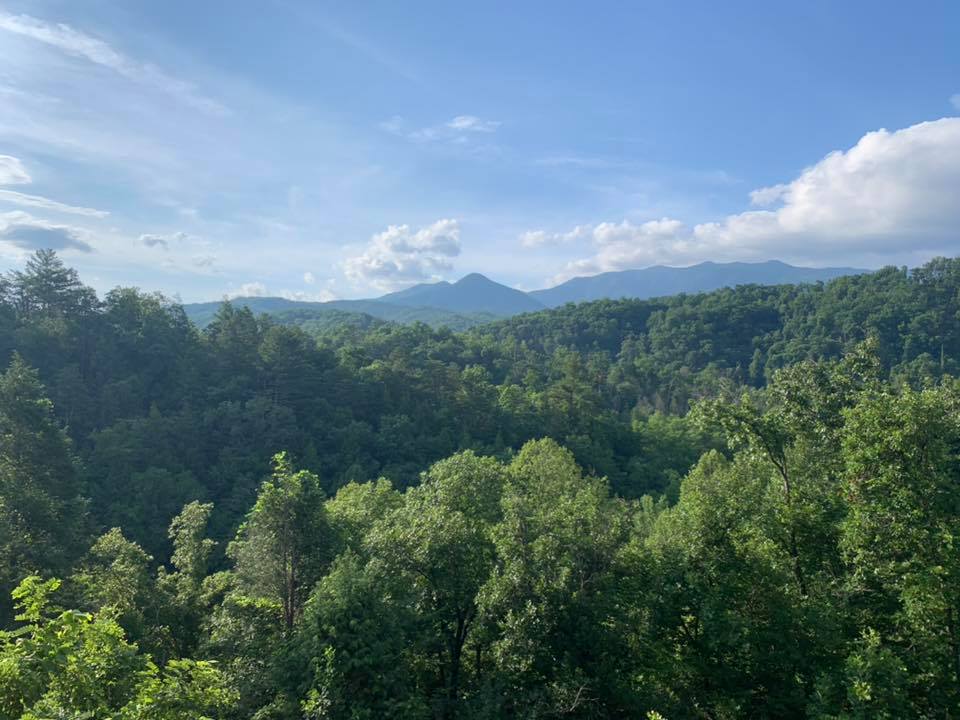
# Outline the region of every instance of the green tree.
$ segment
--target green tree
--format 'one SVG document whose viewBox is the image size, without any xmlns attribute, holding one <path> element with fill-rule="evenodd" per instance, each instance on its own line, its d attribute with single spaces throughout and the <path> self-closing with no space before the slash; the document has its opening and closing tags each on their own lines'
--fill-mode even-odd
<svg viewBox="0 0 960 720">
<path fill-rule="evenodd" d="M 375 524 L 365 541 L 373 571 L 387 578 L 400 578 L 411 592 L 401 596 L 410 604 L 420 627 L 416 643 L 417 665 L 423 668 L 422 687 L 442 718 L 459 717 L 465 687 L 474 686 L 482 661 L 473 663 L 474 677 L 466 677 L 465 650 L 477 625 L 477 595 L 494 566 L 494 549 L 489 530 L 500 515 L 499 499 L 503 481 L 503 469 L 494 459 L 478 457 L 468 450 L 435 464 L 424 475 L 420 486 L 406 491 L 402 505 Z M 473 650 L 478 658 L 483 652 L 478 644 Z"/>
<path fill-rule="evenodd" d="M 36 572 L 59 572 L 65 570 L 85 545 L 85 510 L 79 478 L 70 442 L 54 418 L 52 404 L 46 397 L 35 370 L 29 368 L 19 355 L 15 355 L 7 371 L 0 376 L 0 591 L 5 599 L 0 604 L 0 627 L 9 624 L 11 609 L 7 601 L 14 586 L 27 575 Z"/>
<path fill-rule="evenodd" d="M 843 524 L 842 548 L 851 568 L 848 584 L 855 619 L 864 635 L 866 648 L 851 656 L 862 676 L 849 691 L 859 698 L 860 714 L 893 718 L 907 706 L 912 717 L 952 716 L 960 712 L 960 556 L 956 550 L 960 495 L 956 477 L 960 477 L 960 397 L 952 386 L 916 392 L 908 389 L 897 395 L 887 392 L 872 393 L 847 413 L 843 436 L 845 465 L 844 488 L 849 501 L 849 512 Z M 876 678 L 890 674 L 882 668 L 891 663 L 902 669 L 893 689 L 877 684 Z"/>
<path fill-rule="evenodd" d="M 494 629 L 487 659 L 497 669 L 503 688 L 505 706 L 499 712 L 518 717 L 539 717 L 566 713 L 573 717 L 591 717 L 593 713 L 618 713 L 613 687 L 618 683 L 620 639 L 608 631 L 616 614 L 615 557 L 628 537 L 625 508 L 610 498 L 607 483 L 601 478 L 584 477 L 571 454 L 551 440 L 528 442 L 508 467 L 502 502 L 502 519 L 491 531 L 498 564 L 481 592 L 484 618 Z"/>
<path fill-rule="evenodd" d="M 110 611 L 90 613 L 59 609 L 51 604 L 50 597 L 59 587 L 59 581 L 30 576 L 12 593 L 20 609 L 17 619 L 24 624 L 14 632 L 0 631 L 0 719 L 41 720 L 45 718 L 114 718 L 118 720 L 172 720 L 219 717 L 233 701 L 216 666 L 208 662 L 172 661 L 161 669 L 129 642 Z"/>
<path fill-rule="evenodd" d="M 261 485 L 256 503 L 239 529 L 227 552 L 235 564 L 235 572 L 240 590 L 247 595 L 278 601 L 282 608 L 283 624 L 288 631 L 292 628 L 312 587 L 332 558 L 332 535 L 324 505 L 324 495 L 317 476 L 309 471 L 296 471 L 285 453 L 275 455 L 272 477 Z"/>
</svg>

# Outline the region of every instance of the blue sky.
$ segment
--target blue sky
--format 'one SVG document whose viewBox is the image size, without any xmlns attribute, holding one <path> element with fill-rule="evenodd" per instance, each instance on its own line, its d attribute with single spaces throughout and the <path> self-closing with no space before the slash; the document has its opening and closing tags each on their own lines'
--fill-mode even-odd
<svg viewBox="0 0 960 720">
<path fill-rule="evenodd" d="M 100 291 L 122 284 L 160 290 L 189 301 L 242 293 L 317 299 L 370 296 L 417 282 L 479 272 L 524 289 L 543 287 L 575 275 L 653 265 L 776 258 L 807 265 L 915 264 L 937 254 L 957 254 L 960 242 L 960 4 L 954 2 L 486 2 L 201 2 L 0 0 L 0 269 L 19 266 L 34 247 L 53 246 Z"/>
</svg>

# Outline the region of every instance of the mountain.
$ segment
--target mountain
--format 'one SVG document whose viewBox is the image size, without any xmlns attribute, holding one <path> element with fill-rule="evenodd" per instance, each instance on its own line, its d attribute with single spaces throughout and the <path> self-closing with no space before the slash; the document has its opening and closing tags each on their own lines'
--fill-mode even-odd
<svg viewBox="0 0 960 720">
<path fill-rule="evenodd" d="M 281 323 L 321 328 L 343 324 L 366 324 L 371 319 L 407 324 L 422 322 L 435 327 L 448 327 L 454 330 L 465 330 L 495 319 L 500 316 L 488 313 L 458 313 L 443 308 L 410 306 L 381 302 L 377 300 L 341 300 L 326 302 L 305 302 L 276 297 L 240 297 L 232 300 L 233 304 L 249 308 L 255 314 L 265 313 L 273 316 Z M 189 319 L 200 327 L 205 327 L 214 318 L 223 301 L 184 304 L 184 309 Z"/>
<path fill-rule="evenodd" d="M 395 305 L 439 308 L 458 313 L 487 313 L 499 316 L 509 316 L 526 312 L 532 312 L 545 309 L 545 305 L 523 292 L 495 282 L 477 273 L 466 275 L 455 283 L 443 282 L 422 284 L 377 298 L 378 302 Z"/>
<path fill-rule="evenodd" d="M 604 273 L 588 277 L 578 277 L 551 288 L 530 292 L 529 295 L 548 307 L 556 307 L 569 302 L 582 302 L 607 298 L 615 299 L 624 297 L 642 299 L 686 293 L 703 292 L 745 284 L 760 284 L 764 285 L 791 284 L 825 281 L 844 275 L 862 274 L 870 271 L 844 267 L 812 268 L 791 266 L 778 260 L 758 263 L 745 263 L 741 262 L 723 263 L 706 262 L 688 267 L 656 266 L 644 269 Z"/>
<path fill-rule="evenodd" d="M 758 263 L 703 263 L 689 267 L 660 266 L 575 278 L 552 288 L 525 293 L 493 281 L 477 273 L 468 275 L 453 283 L 445 281 L 418 285 L 374 299 L 304 302 L 275 297 L 236 298 L 233 303 L 250 308 L 256 314 L 265 313 L 275 316 L 279 322 L 322 328 L 340 324 L 365 324 L 363 317 L 404 324 L 423 322 L 431 326 L 465 330 L 497 319 L 559 306 L 572 302 L 582 302 L 608 298 L 647 298 L 708 291 L 745 284 L 775 285 L 824 281 L 845 275 L 862 274 L 869 271 L 845 267 L 823 268 L 796 267 L 777 261 Z M 220 306 L 220 301 L 188 304 L 184 308 L 189 318 L 201 328 L 210 322 Z"/>
</svg>

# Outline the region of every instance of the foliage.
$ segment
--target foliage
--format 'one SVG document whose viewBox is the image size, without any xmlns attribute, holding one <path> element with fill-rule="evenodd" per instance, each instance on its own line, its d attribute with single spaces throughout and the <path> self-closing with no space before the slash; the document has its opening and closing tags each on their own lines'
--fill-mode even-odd
<svg viewBox="0 0 960 720">
<path fill-rule="evenodd" d="M 314 335 L 226 302 L 200 332 L 165 298 L 122 287 L 99 299 L 53 253 L 42 252 L 0 287 L 0 590 L 14 602 L 0 607 L 0 718 L 442 719 L 643 718 L 960 718 L 960 484 L 960 383 L 952 378 L 960 358 L 960 261 L 939 259 L 911 272 L 894 268 L 813 286 L 743 287 L 692 296 L 590 303 L 500 321 L 466 332 L 382 323 L 327 324 Z"/>
</svg>

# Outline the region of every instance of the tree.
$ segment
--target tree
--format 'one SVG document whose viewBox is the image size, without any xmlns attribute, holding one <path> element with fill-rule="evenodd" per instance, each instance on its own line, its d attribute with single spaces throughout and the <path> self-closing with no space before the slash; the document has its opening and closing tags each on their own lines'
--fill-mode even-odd
<svg viewBox="0 0 960 720">
<path fill-rule="evenodd" d="M 411 590 L 405 577 L 393 577 L 365 564 L 359 556 L 349 550 L 337 558 L 330 572 L 318 584 L 310 599 L 298 631 L 297 666 L 308 669 L 308 690 L 305 705 L 306 717 L 351 720 L 373 720 L 379 718 L 402 720 L 431 717 L 428 698 L 413 680 L 418 672 L 418 627 L 414 603 L 404 602 Z"/>
<path fill-rule="evenodd" d="M 477 624 L 477 595 L 494 566 L 494 551 L 489 532 L 500 513 L 499 499 L 503 481 L 503 469 L 494 459 L 478 457 L 468 450 L 435 464 L 424 475 L 420 486 L 406 491 L 402 505 L 375 524 L 364 543 L 371 556 L 372 571 L 385 578 L 400 578 L 411 592 L 399 596 L 402 601 L 410 603 L 420 629 L 416 641 L 417 665 L 425 669 L 421 687 L 437 708 L 441 718 L 459 717 L 465 683 L 464 652 Z M 481 670 L 479 659 L 472 669 L 475 676 Z M 478 645 L 474 650 L 478 659 L 483 649 Z"/>
<path fill-rule="evenodd" d="M 21 316 L 29 317 L 36 314 L 73 316 L 90 313 L 97 307 L 98 303 L 94 290 L 81 284 L 77 271 L 66 267 L 53 250 L 42 249 L 35 252 L 27 261 L 24 271 L 13 271 L 10 283 L 9 295 Z"/>
<path fill-rule="evenodd" d="M 141 547 L 125 538 L 120 528 L 114 528 L 97 539 L 71 580 L 79 589 L 85 608 L 96 611 L 109 609 L 124 630 L 126 637 L 138 642 L 148 641 L 155 645 L 160 643 L 165 632 L 155 624 L 157 600 L 150 565 L 153 559 Z"/>
<path fill-rule="evenodd" d="M 847 585 L 856 622 L 863 635 L 863 647 L 851 653 L 848 663 L 857 663 L 860 684 L 848 689 L 861 713 L 877 717 L 895 717 L 907 706 L 911 716 L 951 716 L 960 711 L 960 559 L 956 548 L 960 498 L 957 480 L 960 475 L 960 399 L 955 388 L 949 386 L 917 392 L 906 388 L 899 396 L 888 392 L 872 393 L 847 413 L 843 436 L 845 466 L 844 487 L 850 510 L 843 524 L 842 547 L 851 570 Z M 899 669 L 896 688 L 884 687 L 877 682 L 891 663 Z"/>
<path fill-rule="evenodd" d="M 402 494 L 394 490 L 390 481 L 385 478 L 380 478 L 374 482 L 359 483 L 351 482 L 340 488 L 334 497 L 325 504 L 330 523 L 338 539 L 338 548 L 342 550 L 347 549 L 359 554 L 363 553 L 363 541 L 375 524 L 390 512 L 403 504 L 404 500 Z"/>
<path fill-rule="evenodd" d="M 12 593 L 21 611 L 16 618 L 25 624 L 15 632 L 0 631 L 0 718 L 39 720 L 46 718 L 114 718 L 118 720 L 189 720 L 219 717 L 233 703 L 233 695 L 225 686 L 221 675 L 214 664 L 202 661 L 174 660 L 161 669 L 146 655 L 139 654 L 136 645 L 129 643 L 109 610 L 92 614 L 58 609 L 51 604 L 50 597 L 60 586 L 59 580 L 42 581 L 38 576 L 30 576 Z"/>
<path fill-rule="evenodd" d="M 623 508 L 612 500 L 604 479 L 583 476 L 571 453 L 551 440 L 529 441 L 508 467 L 502 502 L 502 519 L 490 531 L 498 563 L 479 595 L 485 623 L 492 624 L 492 640 L 487 659 L 497 669 L 504 699 L 500 714 L 531 718 L 566 713 L 576 717 L 619 712 L 613 688 L 617 683 L 620 639 L 607 631 L 616 612 L 615 557 L 628 537 Z"/>
<path fill-rule="evenodd" d="M 200 643 L 203 622 L 209 609 L 209 600 L 205 585 L 216 543 L 206 536 L 208 521 L 214 505 L 193 501 L 185 506 L 180 514 L 170 523 L 168 534 L 173 546 L 171 561 L 173 572 L 168 572 L 163 566 L 158 570 L 156 585 L 165 605 L 161 609 L 171 634 L 175 655 L 179 657 L 189 657 Z"/>
<path fill-rule="evenodd" d="M 0 376 L 0 590 L 4 598 L 0 605 L 0 626 L 8 625 L 10 617 L 10 607 L 7 601 L 14 586 L 27 575 L 37 571 L 56 572 L 65 570 L 85 544 L 85 511 L 78 474 L 70 443 L 54 418 L 52 404 L 46 397 L 35 370 L 28 367 L 19 355 L 15 355 L 7 371 Z"/>
<path fill-rule="evenodd" d="M 324 506 L 324 496 L 317 476 L 308 471 L 295 471 L 285 452 L 274 456 L 273 476 L 261 485 L 256 503 L 237 532 L 236 538 L 228 548 L 228 555 L 234 561 L 236 577 L 241 591 L 254 597 L 267 598 L 281 602 L 284 627 L 289 631 L 300 613 L 311 588 L 332 558 L 332 535 Z"/>
</svg>

